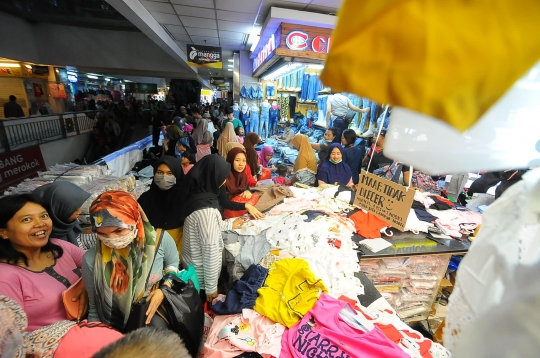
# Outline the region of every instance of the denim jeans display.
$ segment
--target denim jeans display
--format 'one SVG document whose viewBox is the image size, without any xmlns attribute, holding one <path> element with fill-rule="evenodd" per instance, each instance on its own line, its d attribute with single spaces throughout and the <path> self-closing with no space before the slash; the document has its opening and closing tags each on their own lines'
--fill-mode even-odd
<svg viewBox="0 0 540 358">
<path fill-rule="evenodd" d="M 278 122 L 279 118 L 279 114 L 280 110 L 279 108 L 273 109 L 274 108 L 270 108 L 269 113 L 269 127 L 271 131 L 274 131 Z"/>
<path fill-rule="evenodd" d="M 301 91 L 299 95 L 300 99 L 302 100 L 306 100 L 307 98 L 308 91 L 309 87 L 309 80 L 311 75 L 309 74 L 304 74 L 302 77 L 302 82 Z"/>
<path fill-rule="evenodd" d="M 259 136 L 259 111 L 254 111 L 252 109 L 250 113 L 249 130 L 246 129 L 246 133 L 253 132 L 257 133 Z"/>
<path fill-rule="evenodd" d="M 364 112 L 362 115 L 360 125 L 357 127 L 362 131 L 364 131 L 366 122 L 369 114 Z M 366 98 L 362 98 L 362 109 L 367 108 L 371 106 L 371 104 L 370 100 Z"/>
<path fill-rule="evenodd" d="M 377 117 L 378 119 L 378 114 L 379 106 L 376 102 L 372 101 L 370 105 L 370 113 L 369 111 L 370 119 L 370 123 L 372 124 L 376 123 Z"/>
<path fill-rule="evenodd" d="M 389 124 L 391 111 L 389 107 L 388 110 L 385 115 L 385 111 L 383 109 L 383 111 L 377 120 L 377 128 L 380 128 L 382 124 L 382 129 L 385 130 L 387 130 Z"/>
<path fill-rule="evenodd" d="M 248 89 L 247 90 L 245 86 L 242 86 L 242 87 L 240 91 L 240 96 L 243 98 L 249 98 L 250 93 Z"/>
<path fill-rule="evenodd" d="M 266 86 L 266 97 L 269 98 L 274 98 L 275 91 L 274 84 L 273 82 L 268 82 Z"/>
<path fill-rule="evenodd" d="M 233 110 L 233 114 L 234 118 L 238 118 L 239 120 L 239 115 L 240 111 L 238 110 Z"/>
<path fill-rule="evenodd" d="M 249 112 L 243 113 L 244 112 L 240 112 L 240 116 L 239 119 L 242 123 L 246 134 L 249 133 L 249 120 L 250 120 L 249 116 Z"/>
<path fill-rule="evenodd" d="M 326 126 L 326 117 L 327 105 L 328 95 L 320 95 L 317 100 L 318 104 L 318 120 L 314 120 L 314 123 L 318 122 L 319 119 L 321 123 L 317 123 L 320 125 Z"/>
<path fill-rule="evenodd" d="M 258 135 L 263 137 L 263 132 L 265 137 L 269 137 L 269 112 L 267 108 L 265 112 L 264 107 L 261 112 L 259 126 L 259 130 Z"/>
</svg>

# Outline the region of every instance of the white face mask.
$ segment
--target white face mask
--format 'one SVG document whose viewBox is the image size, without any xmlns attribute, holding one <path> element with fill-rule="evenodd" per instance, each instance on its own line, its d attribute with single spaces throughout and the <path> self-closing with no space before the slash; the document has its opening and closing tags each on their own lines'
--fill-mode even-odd
<svg viewBox="0 0 540 358">
<path fill-rule="evenodd" d="M 176 183 L 176 178 L 174 175 L 156 174 L 154 177 L 154 181 L 158 188 L 162 190 L 168 190 L 173 187 Z"/>
<path fill-rule="evenodd" d="M 134 231 L 132 231 L 128 234 L 124 236 L 120 237 L 111 238 L 100 235 L 102 234 L 97 233 L 97 237 L 102 241 L 104 245 L 113 249 L 120 249 L 124 248 L 130 244 L 135 238 L 137 236 L 138 230 L 134 228 Z"/>
</svg>

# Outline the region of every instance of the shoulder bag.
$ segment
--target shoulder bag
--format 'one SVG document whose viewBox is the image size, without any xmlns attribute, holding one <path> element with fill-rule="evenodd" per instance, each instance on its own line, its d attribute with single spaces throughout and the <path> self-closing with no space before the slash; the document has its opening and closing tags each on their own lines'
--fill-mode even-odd
<svg viewBox="0 0 540 358">
<path fill-rule="evenodd" d="M 137 299 L 132 305 L 129 316 L 128 320 L 124 328 L 123 333 L 126 334 L 139 328 L 146 326 L 146 313 L 148 309 L 150 301 L 140 302 L 144 296 L 152 270 L 153 264 L 157 255 L 162 240 L 163 234 L 163 229 L 156 229 L 156 236 L 157 240 L 155 253 L 153 261 L 145 283 L 145 290 L 141 293 Z"/>
</svg>

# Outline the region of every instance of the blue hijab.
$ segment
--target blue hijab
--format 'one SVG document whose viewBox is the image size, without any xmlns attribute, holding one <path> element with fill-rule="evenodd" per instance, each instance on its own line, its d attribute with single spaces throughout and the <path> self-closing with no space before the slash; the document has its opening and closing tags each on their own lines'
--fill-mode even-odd
<svg viewBox="0 0 540 358">
<path fill-rule="evenodd" d="M 317 175 L 318 180 L 320 180 L 328 184 L 333 184 L 337 182 L 344 185 L 348 184 L 352 177 L 352 173 L 350 167 L 343 160 L 337 164 L 331 162 L 330 159 L 332 151 L 337 147 L 341 153 L 343 158 L 343 150 L 341 144 L 333 143 L 329 148 L 328 156 L 324 162 L 321 166 Z"/>
</svg>

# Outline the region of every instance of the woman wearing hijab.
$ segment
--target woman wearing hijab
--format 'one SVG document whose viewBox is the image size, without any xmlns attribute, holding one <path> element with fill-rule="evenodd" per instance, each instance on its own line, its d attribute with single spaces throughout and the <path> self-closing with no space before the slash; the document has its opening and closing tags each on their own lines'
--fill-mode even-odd
<svg viewBox="0 0 540 358">
<path fill-rule="evenodd" d="M 205 118 L 199 117 L 195 119 L 196 123 L 196 127 L 194 131 L 192 136 L 194 140 L 197 147 L 196 160 L 197 162 L 203 157 L 211 154 L 211 146 L 213 139 L 212 133 L 208 129 L 208 122 Z"/>
<path fill-rule="evenodd" d="M 154 168 L 154 177 L 149 190 L 142 194 L 138 200 L 141 207 L 146 214 L 151 225 L 155 228 L 159 228 L 167 231 L 175 241 L 178 253 L 181 253 L 182 241 L 182 231 L 183 221 L 176 211 L 172 209 L 178 205 L 182 198 L 184 173 L 181 162 L 176 159 L 169 156 L 165 156 L 157 161 Z"/>
<path fill-rule="evenodd" d="M 137 202 L 129 193 L 120 191 L 109 191 L 98 196 L 90 208 L 90 217 L 93 229 L 97 234 L 99 241 L 95 248 L 89 250 L 84 254 L 82 271 L 83 281 L 89 297 L 89 322 L 101 321 L 120 331 L 124 330 L 133 304 L 142 296 L 141 302 L 150 302 L 146 320 L 146 324 L 152 327 L 167 328 L 168 324 L 160 315 L 164 296 L 160 288 L 152 289 L 162 280 L 164 270 L 176 270 L 179 263 L 178 255 L 174 240 L 166 231 L 162 231 L 162 236 L 158 248 L 156 247 L 157 235 L 145 214 Z M 171 283 L 166 281 L 162 283 L 170 287 Z M 144 286 L 148 277 L 148 285 Z"/>
<path fill-rule="evenodd" d="M 234 148 L 240 148 L 245 149 L 243 145 L 237 142 L 230 142 L 232 143 L 228 143 L 225 145 L 224 154 L 224 158 L 227 158 L 228 153 Z"/>
<path fill-rule="evenodd" d="M 264 146 L 260 152 L 258 152 L 259 161 L 263 168 L 268 168 L 268 162 L 272 159 L 274 152 L 272 146 Z"/>
<path fill-rule="evenodd" d="M 52 183 L 44 185 L 34 190 L 32 196 L 44 204 L 53 222 L 53 229 L 51 233 L 51 237 L 67 241 L 85 250 L 95 246 L 96 240 L 95 234 L 91 233 L 84 233 L 77 219 L 81 212 L 81 208 L 84 203 L 91 195 L 73 183 L 65 181 L 57 181 Z"/>
<path fill-rule="evenodd" d="M 234 202 L 231 199 L 239 195 L 243 196 L 246 199 L 250 199 L 252 194 L 248 189 L 249 186 L 256 186 L 256 181 L 251 174 L 249 167 L 247 163 L 245 151 L 243 147 L 235 147 L 230 150 L 227 155 L 227 162 L 229 163 L 230 167 L 225 186 L 221 187 L 220 191 L 219 200 L 220 205 L 224 209 L 235 211 L 243 211 L 247 210 L 251 215 L 257 219 L 263 218 L 264 216 L 260 211 L 250 204 Z"/>
<path fill-rule="evenodd" d="M 227 123 L 223 129 L 222 133 L 218 139 L 217 145 L 218 153 L 224 158 L 226 157 L 224 153 L 224 150 L 227 143 L 238 143 L 238 139 L 234 130 L 232 123 Z"/>
<path fill-rule="evenodd" d="M 260 141 L 259 137 L 255 132 L 251 132 L 246 135 L 244 142 L 245 152 L 247 160 L 247 164 L 250 166 L 251 172 L 255 176 L 259 174 L 259 158 L 257 153 L 255 147 Z"/>
<path fill-rule="evenodd" d="M 166 128 L 166 132 L 169 136 L 163 140 L 164 154 L 169 156 L 176 157 L 176 144 L 184 135 L 182 131 L 177 125 L 171 125 Z"/>
<path fill-rule="evenodd" d="M 329 146 L 329 155 L 321 166 L 317 175 L 319 185 L 328 184 L 345 185 L 350 188 L 354 185 L 352 179 L 352 173 L 349 165 L 343 162 L 343 150 L 340 144 L 335 143 Z"/>
<path fill-rule="evenodd" d="M 230 164 L 216 154 L 206 156 L 192 168 L 186 178 L 187 197 L 184 203 L 184 209 L 183 216 L 185 217 L 183 239 L 182 256 L 182 263 L 185 268 L 190 264 L 194 265 L 197 273 L 201 289 L 201 300 L 210 302 L 218 296 L 217 285 L 222 263 L 222 252 L 224 246 L 221 231 L 240 228 L 245 220 L 239 218 L 232 222 L 223 221 L 219 210 L 220 206 L 218 197 L 230 171 Z"/>
<path fill-rule="evenodd" d="M 317 169 L 317 159 L 309 141 L 308 137 L 302 134 L 297 134 L 291 141 L 293 145 L 299 152 L 293 167 L 293 178 L 287 181 L 287 184 L 291 184 L 298 182 L 302 184 L 311 186 L 315 184 Z"/>
</svg>

